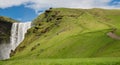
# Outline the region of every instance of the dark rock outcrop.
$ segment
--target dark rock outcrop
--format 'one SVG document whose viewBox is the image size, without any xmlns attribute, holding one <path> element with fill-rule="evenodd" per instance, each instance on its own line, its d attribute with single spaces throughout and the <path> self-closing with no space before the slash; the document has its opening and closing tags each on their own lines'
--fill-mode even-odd
<svg viewBox="0 0 120 65">
<path fill-rule="evenodd" d="M 14 20 L 13 19 L 1 16 L 0 17 L 0 44 L 5 41 L 9 42 L 11 29 L 13 21 L 14 22 L 16 21 Z"/>
</svg>

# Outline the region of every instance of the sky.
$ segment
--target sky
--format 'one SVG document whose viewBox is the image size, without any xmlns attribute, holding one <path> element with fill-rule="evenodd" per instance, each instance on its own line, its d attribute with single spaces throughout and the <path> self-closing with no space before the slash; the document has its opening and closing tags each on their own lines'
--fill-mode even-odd
<svg viewBox="0 0 120 65">
<path fill-rule="evenodd" d="M 22 22 L 32 21 L 33 20 L 39 15 L 45 11 L 45 10 L 51 8 L 49 7 L 57 8 L 61 7 L 68 8 L 84 8 L 82 9 L 97 8 L 112 9 L 120 9 L 120 0 L 0 0 L 0 16 L 5 16 L 18 20 Z"/>
</svg>

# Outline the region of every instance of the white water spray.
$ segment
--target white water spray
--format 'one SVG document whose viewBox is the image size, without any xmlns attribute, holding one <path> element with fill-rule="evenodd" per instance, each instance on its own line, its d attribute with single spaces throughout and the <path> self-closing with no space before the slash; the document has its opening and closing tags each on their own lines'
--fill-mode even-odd
<svg viewBox="0 0 120 65">
<path fill-rule="evenodd" d="M 28 22 L 24 23 L 13 23 L 12 25 L 11 32 L 10 43 L 6 43 L 8 44 L 4 43 L 0 44 L 0 60 L 9 59 L 10 57 L 11 50 L 15 50 L 18 45 L 24 40 L 25 34 L 27 31 L 31 26 L 31 22 Z"/>
<path fill-rule="evenodd" d="M 16 50 L 14 49 L 24 40 L 25 34 L 27 31 L 31 26 L 31 22 L 26 22 L 28 23 L 13 23 L 12 27 L 11 32 L 10 42 L 12 47 L 12 50 Z"/>
</svg>

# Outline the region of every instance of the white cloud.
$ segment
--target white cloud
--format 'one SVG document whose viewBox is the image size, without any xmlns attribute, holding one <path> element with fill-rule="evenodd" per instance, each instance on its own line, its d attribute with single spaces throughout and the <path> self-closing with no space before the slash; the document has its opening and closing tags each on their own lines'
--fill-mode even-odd
<svg viewBox="0 0 120 65">
<path fill-rule="evenodd" d="M 73 8 L 117 8 L 114 6 L 110 6 L 107 4 L 113 0 L 0 0 L 0 8 L 5 8 L 14 6 L 18 6 L 24 4 L 25 6 L 26 7 L 34 9 L 37 13 L 38 11 L 43 9 L 43 10 L 48 8 L 51 7 L 56 7 L 54 8 L 58 7 L 62 7 Z M 120 7 L 116 7 L 119 8 L 120 8 Z"/>
<path fill-rule="evenodd" d="M 26 3 L 30 0 L 0 0 L 0 8 L 6 8 L 14 6 L 18 6 L 22 4 Z"/>
<path fill-rule="evenodd" d="M 109 6 L 108 7 L 108 3 L 112 1 L 113 0 L 31 0 L 30 2 L 34 3 L 30 5 L 27 5 L 25 6 L 33 9 L 37 11 L 35 12 L 37 12 L 42 9 L 52 7 L 56 7 L 54 8 L 58 7 L 62 7 L 73 8 L 88 8 L 86 9 L 91 8 L 114 8 Z"/>
</svg>

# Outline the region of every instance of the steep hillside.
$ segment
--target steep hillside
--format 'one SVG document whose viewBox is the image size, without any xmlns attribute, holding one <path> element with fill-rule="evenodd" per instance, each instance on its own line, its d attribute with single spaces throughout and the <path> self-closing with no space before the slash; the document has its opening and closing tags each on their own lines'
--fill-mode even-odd
<svg viewBox="0 0 120 65">
<path fill-rule="evenodd" d="M 5 41 L 9 42 L 10 35 L 12 24 L 13 22 L 17 22 L 16 21 L 10 18 L 6 17 L 0 16 L 0 43 L 3 43 Z"/>
<path fill-rule="evenodd" d="M 46 11 L 33 21 L 33 27 L 30 29 L 29 29 L 25 39 L 16 50 L 13 57 L 15 59 L 26 58 L 24 59 L 31 58 L 72 58 L 82 58 L 101 57 L 120 57 L 120 40 L 114 39 L 107 35 L 108 32 L 112 32 L 117 35 L 119 36 L 120 34 L 120 10 L 108 10 L 100 9 L 94 8 L 96 9 L 74 9 L 60 8 L 56 8 L 54 9 L 46 10 Z"/>
</svg>

